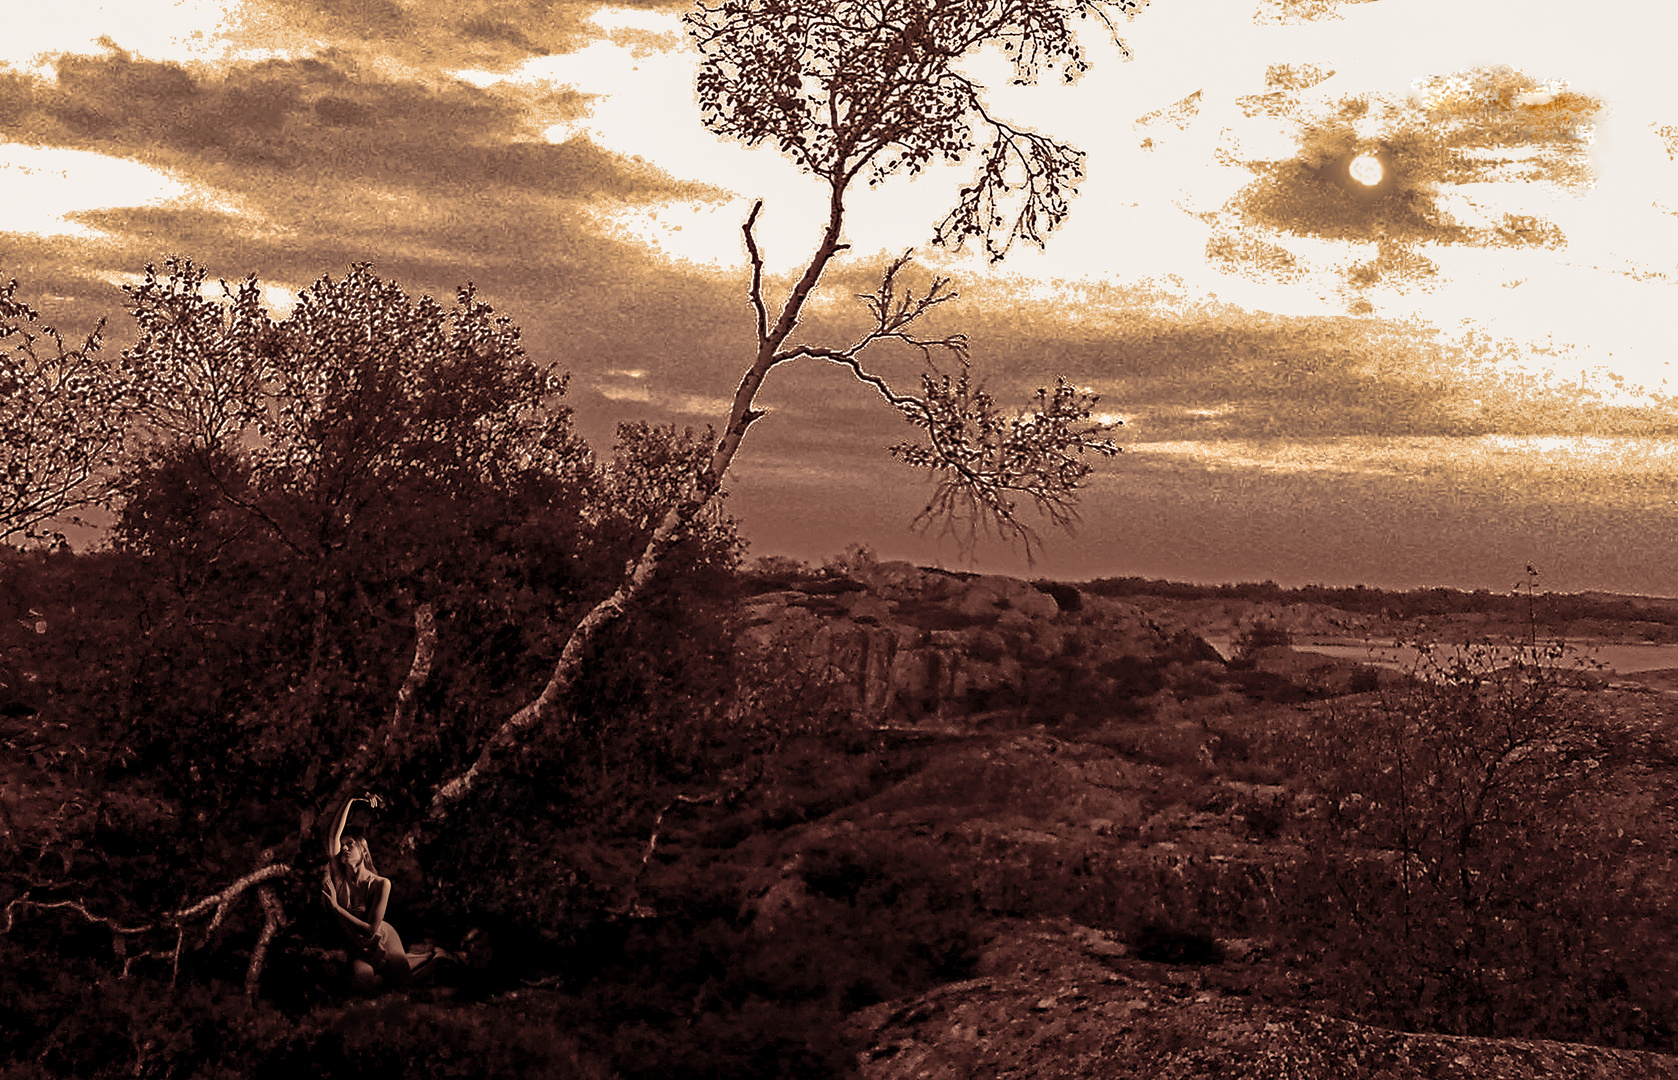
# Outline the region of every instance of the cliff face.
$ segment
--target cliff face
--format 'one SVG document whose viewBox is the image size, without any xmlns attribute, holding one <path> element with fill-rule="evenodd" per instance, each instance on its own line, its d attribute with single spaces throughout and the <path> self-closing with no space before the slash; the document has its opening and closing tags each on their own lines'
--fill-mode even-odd
<svg viewBox="0 0 1678 1080">
<path fill-rule="evenodd" d="M 1080 594 L 1068 585 L 1046 590 L 1016 579 L 921 570 L 907 563 L 881 563 L 854 571 L 853 575 L 750 596 L 744 604 L 747 640 L 762 649 L 774 648 L 831 687 L 854 719 L 879 725 L 998 721 L 1063 722 L 1093 708 L 1112 709 L 1158 692 L 1168 681 L 1207 677 L 1224 668 L 1223 657 L 1201 637 L 1179 626 L 1163 625 L 1134 605 Z"/>
</svg>

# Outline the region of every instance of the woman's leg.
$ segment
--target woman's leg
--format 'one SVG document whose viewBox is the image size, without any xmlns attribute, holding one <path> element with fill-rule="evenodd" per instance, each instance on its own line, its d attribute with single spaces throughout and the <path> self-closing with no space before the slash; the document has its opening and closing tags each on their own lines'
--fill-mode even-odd
<svg viewBox="0 0 1678 1080">
<path fill-rule="evenodd" d="M 362 996 L 373 996 L 380 989 L 382 980 L 374 968 L 366 959 L 352 957 L 349 978 L 351 992 Z"/>
<path fill-rule="evenodd" d="M 417 949 L 408 951 L 405 957 L 409 970 L 410 981 L 417 983 L 431 979 L 435 976 L 439 961 L 446 959 L 457 960 L 453 955 L 432 945 L 426 945 Z"/>
<path fill-rule="evenodd" d="M 412 969 L 399 934 L 389 922 L 380 924 L 378 935 L 383 952 L 380 962 L 380 971 L 385 987 L 389 989 L 401 989 L 411 982 Z"/>
</svg>

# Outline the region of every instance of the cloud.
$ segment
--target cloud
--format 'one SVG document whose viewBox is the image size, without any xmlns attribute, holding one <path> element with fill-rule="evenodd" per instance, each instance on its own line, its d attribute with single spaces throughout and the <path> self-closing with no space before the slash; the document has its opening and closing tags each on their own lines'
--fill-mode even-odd
<svg viewBox="0 0 1678 1080">
<path fill-rule="evenodd" d="M 1318 21 L 1341 19 L 1339 9 L 1344 6 L 1373 2 L 1373 0 L 1261 0 L 1254 16 L 1255 24 L 1264 25 L 1271 24 L 1294 25 Z"/>
<path fill-rule="evenodd" d="M 1341 267 L 1353 293 L 1380 284 L 1424 284 L 1437 270 L 1422 248 L 1451 245 L 1558 248 L 1566 242 L 1559 228 L 1540 217 L 1481 205 L 1502 197 L 1496 186 L 1540 182 L 1563 190 L 1583 191 L 1593 183 L 1587 151 L 1602 101 L 1555 83 L 1540 83 L 1508 67 L 1491 67 L 1420 80 L 1407 100 L 1347 95 L 1311 110 L 1302 103 L 1300 92 L 1327 77 L 1320 72 L 1270 71 L 1268 93 L 1241 100 L 1249 115 L 1267 114 L 1295 124 L 1295 153 L 1286 159 L 1237 161 L 1257 175 L 1210 219 L 1219 231 L 1207 253 L 1244 273 L 1284 278 L 1296 267 L 1282 242 L 1289 237 L 1378 246 L 1373 258 Z M 1379 181 L 1370 185 L 1353 177 L 1351 163 L 1366 156 L 1380 162 Z M 1240 257 L 1242 246 L 1257 251 L 1257 257 Z M 1227 238 L 1242 233 L 1244 246 Z"/>
<path fill-rule="evenodd" d="M 1535 374 L 1532 350 L 1498 338 L 1447 335 L 1424 323 L 1368 317 L 1305 317 L 1252 312 L 1222 303 L 1186 301 L 1167 284 L 1103 285 L 1083 281 L 1059 296 L 1035 284 L 985 278 L 955 282 L 960 298 L 938 310 L 922 329 L 929 337 L 961 332 L 969 336 L 975 372 L 1004 406 L 1023 404 L 1035 389 L 1062 375 L 1101 394 L 1100 410 L 1125 418 L 1120 441 L 1397 437 L 1678 434 L 1678 402 L 1636 401 L 1606 375 L 1566 381 Z M 818 426 L 833 427 L 869 444 L 886 445 L 905 437 L 895 414 L 842 372 L 804 362 L 775 371 L 768 386 L 773 412 L 753 437 L 794 454 L 794 441 Z M 823 281 L 829 300 L 800 326 L 806 340 L 829 343 L 853 340 L 866 328 L 866 313 L 843 299 L 875 286 L 879 260 L 857 257 L 835 267 Z M 713 335 L 696 339 L 717 356 L 732 355 L 736 364 L 702 365 L 712 386 L 731 385 L 748 340 L 737 337 L 747 313 L 720 276 L 717 289 L 733 319 L 712 317 Z M 899 390 L 914 390 L 922 359 L 911 349 L 883 349 L 867 362 Z M 927 272 L 910 269 L 902 282 L 922 290 Z"/>
<path fill-rule="evenodd" d="M 375 55 L 419 69 L 442 71 L 454 69 L 506 70 L 532 57 L 573 51 L 600 36 L 592 17 L 608 7 L 681 12 L 687 6 L 677 0 L 615 0 L 610 5 L 586 0 L 245 0 L 233 24 L 221 31 L 232 44 L 263 50 L 279 49 L 305 53 L 331 47 L 353 55 Z"/>
<path fill-rule="evenodd" d="M 203 197 L 147 206 L 143 197 L 71 215 L 97 236 L 72 243 L 8 242 L 8 270 L 91 315 L 121 310 L 111 278 L 177 251 L 230 278 L 255 271 L 265 282 L 296 287 L 364 259 L 411 291 L 447 296 L 466 279 L 521 325 L 534 358 L 576 373 L 572 394 L 583 429 L 602 446 L 616 421 L 630 416 L 692 424 L 717 420 L 754 347 L 743 271 L 672 265 L 641 245 L 603 234 L 606 210 L 631 214 L 719 194 L 581 140 L 548 144 L 542 131 L 590 107 L 576 91 L 518 79 L 474 85 L 447 74 L 459 51 L 378 65 L 347 44 L 311 56 L 244 59 L 211 66 L 159 63 L 111 48 L 103 56 L 58 58 L 55 81 L 0 71 L 0 134 L 16 142 L 77 148 L 157 166 Z M 1509 382 L 1506 350 L 1449 344 L 1422 327 L 1357 319 L 1290 319 L 1092 285 L 1073 303 L 994 280 L 976 281 L 933 329 L 970 333 L 977 362 L 1001 401 L 1021 401 L 1058 373 L 1097 389 L 1137 438 L 1159 440 L 1617 430 L 1636 421 L 1649 430 L 1678 430 L 1665 412 L 1627 413 L 1578 393 Z M 1279 277 L 1309 269 L 1288 236 L 1348 242 L 1387 232 L 1399 255 L 1440 240 L 1426 202 L 1449 154 L 1417 134 L 1416 162 L 1376 207 L 1348 200 L 1338 216 L 1289 210 L 1282 199 L 1266 210 L 1231 209 L 1226 243 L 1209 245 L 1208 255 Z M 752 431 L 754 461 L 796 469 L 845 447 L 885 447 L 909 435 L 899 416 L 841 370 L 811 362 L 776 370 L 763 397 L 771 414 Z M 1428 105 L 1461 129 L 1466 153 L 1491 143 L 1554 139 L 1554 122 L 1516 124 L 1495 112 L 1554 106 L 1534 99 L 1471 107 L 1477 89 L 1438 92 Z M 799 333 L 822 343 L 854 337 L 863 317 L 844 297 L 870 290 L 883 255 L 835 265 Z M 1255 183 L 1308 185 L 1313 164 L 1345 152 L 1372 116 L 1338 112 L 1311 120 L 1315 133 L 1288 162 L 1261 163 Z M 1333 74 L 1303 66 L 1272 66 L 1265 86 L 1303 116 L 1302 95 Z M 366 25 L 367 36 L 410 28 L 428 9 L 391 2 Z M 913 389 L 920 362 L 909 353 L 882 360 L 897 386 Z M 1396 163 L 1407 130 L 1399 118 L 1371 130 Z M 1158 116 L 1153 130 L 1186 121 L 1205 100 L 1194 94 Z M 342 20 L 345 8 L 314 4 L 309 19 Z M 544 38 L 519 21 L 535 47 L 558 47 L 551 26 Z M 462 19 L 486 18 L 503 8 L 463 7 Z M 784 295 L 790 281 L 773 280 L 770 295 Z"/>
<path fill-rule="evenodd" d="M 600 212 L 716 198 L 712 188 L 678 180 L 642 161 L 608 152 L 583 137 L 550 144 L 543 129 L 588 107 L 581 94 L 544 84 L 475 86 L 447 76 L 387 70 L 337 52 L 299 59 L 261 59 L 197 66 L 152 61 L 109 47 L 104 55 L 57 57 L 54 79 L 0 69 L 0 137 L 26 156 L 45 146 L 143 174 L 147 182 L 107 187 L 55 208 L 88 243 L 43 246 L 9 236 L 4 270 L 34 282 L 79 273 L 91 283 L 179 252 L 230 278 L 254 272 L 265 280 L 298 285 L 365 259 L 411 288 L 445 296 L 470 278 L 498 303 L 529 301 L 567 314 L 535 319 L 567 345 L 610 337 L 601 355 L 633 354 L 619 311 L 646 306 L 645 296 L 684 277 L 662 271 L 652 253 L 601 233 Z M 88 322 L 120 305 L 120 295 L 102 285 L 104 300 Z"/>
<path fill-rule="evenodd" d="M 1309 89 L 1334 76 L 1336 71 L 1318 65 L 1301 63 L 1268 65 L 1266 72 L 1266 90 L 1262 93 L 1243 96 L 1236 99 L 1236 103 L 1247 117 L 1262 115 L 1280 118 L 1295 113 L 1301 92 Z"/>
<path fill-rule="evenodd" d="M 586 99 L 570 89 L 500 83 L 481 88 L 450 77 L 423 80 L 385 76 L 349 57 L 331 53 L 305 59 L 238 62 L 216 70 L 192 70 L 180 64 L 151 61 L 114 49 L 103 56 L 64 56 L 57 59 L 55 83 L 0 70 L 0 131 L 13 141 L 83 148 L 191 169 L 197 166 L 244 165 L 290 179 L 302 173 L 448 188 L 514 188 L 575 197 L 646 198 L 705 195 L 703 186 L 679 182 L 649 165 L 615 157 L 585 142 L 549 144 L 542 131 L 586 111 Z"/>
<path fill-rule="evenodd" d="M 1197 90 L 1171 105 L 1156 109 L 1136 119 L 1132 127 L 1145 135 L 1141 143 L 1141 149 L 1152 150 L 1157 146 L 1159 137 L 1165 134 L 1165 128 L 1169 127 L 1180 131 L 1188 128 L 1198 114 L 1202 103 L 1203 91 Z"/>
</svg>

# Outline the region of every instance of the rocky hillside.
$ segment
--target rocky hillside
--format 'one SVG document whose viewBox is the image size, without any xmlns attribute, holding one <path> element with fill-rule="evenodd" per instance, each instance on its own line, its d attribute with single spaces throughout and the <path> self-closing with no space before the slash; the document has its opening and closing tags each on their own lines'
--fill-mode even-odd
<svg viewBox="0 0 1678 1080">
<path fill-rule="evenodd" d="M 749 639 L 763 649 L 782 649 L 786 663 L 828 683 L 853 719 L 876 724 L 934 725 L 959 719 L 964 727 L 1042 723 L 1077 726 L 1083 718 L 1107 718 L 1170 687 L 1176 697 L 1218 694 L 1228 681 L 1226 659 L 1207 639 L 1233 638 L 1249 604 L 1185 620 L 1180 614 L 1084 593 L 1074 586 L 919 569 L 907 563 L 864 564 L 849 573 L 748 595 L 743 608 Z M 1319 691 L 1346 679 L 1358 666 L 1317 657 L 1296 674 Z M 1299 667 L 1279 653 L 1264 668 Z M 1296 625 L 1310 617 L 1292 612 Z"/>
<path fill-rule="evenodd" d="M 775 825 L 719 844 L 716 820 L 672 828 L 648 879 L 647 895 L 676 894 L 698 865 L 738 867 L 740 915 L 766 949 L 820 922 L 850 918 L 907 865 L 957 883 L 973 916 L 967 958 L 938 986 L 866 1005 L 849 1018 L 857 1074 L 874 1080 L 982 1076 L 1080 1077 L 1505 1078 L 1678 1076 L 1678 1057 L 1564 1042 L 1408 1033 L 1359 1020 L 1354 1002 L 1334 999 L 1317 954 L 1269 935 L 1281 868 L 1299 860 L 1304 836 L 1292 823 L 1314 813 L 1310 783 L 1266 755 L 1276 733 L 1371 697 L 1399 675 L 1290 649 L 1286 635 L 1394 631 L 1363 615 L 1319 606 L 1280 611 L 1260 605 L 1159 605 L 1104 598 L 1067 586 L 932 571 L 887 562 L 807 581 L 768 581 L 744 600 L 743 615 L 755 647 L 802 675 L 876 738 L 853 748 L 851 764 L 813 758 L 784 767 L 756 812 Z M 1640 723 L 1671 726 L 1678 697 L 1652 683 L 1626 702 Z M 1207 911 L 1223 912 L 1222 933 L 1205 932 Z"/>
</svg>

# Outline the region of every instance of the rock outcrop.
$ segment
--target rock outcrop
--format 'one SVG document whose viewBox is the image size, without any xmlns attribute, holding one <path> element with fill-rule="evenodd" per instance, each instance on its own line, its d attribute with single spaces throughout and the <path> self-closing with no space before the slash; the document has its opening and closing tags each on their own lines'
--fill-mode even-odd
<svg viewBox="0 0 1678 1080">
<path fill-rule="evenodd" d="M 1678 1080 L 1678 1057 L 1537 1039 L 1491 1039 L 1402 1032 L 1219 992 L 1200 970 L 1146 964 L 1100 933 L 1057 919 L 1003 933 L 988 946 L 975 977 L 861 1011 L 852 1021 L 866 1048 L 858 1055 L 857 1074 L 865 1080 L 966 1080 L 973 1077 L 1019 1076 L 1042 1080 L 1183 1080 L 1213 1076 L 1229 1080 L 1588 1080 Z"/>
<path fill-rule="evenodd" d="M 1197 664 L 1222 667 L 1222 657 L 1202 638 L 1185 628 L 1161 626 L 1136 606 L 1100 598 L 1080 597 L 1072 587 L 1040 588 L 1014 578 L 952 574 L 894 562 L 874 565 L 841 577 L 751 596 L 744 604 L 745 640 L 822 679 L 857 719 L 879 724 L 932 722 L 1010 712 L 1026 720 L 1061 719 L 1060 713 L 1101 701 L 1115 707 L 1158 691 L 1173 664 L 1178 673 Z"/>
</svg>

